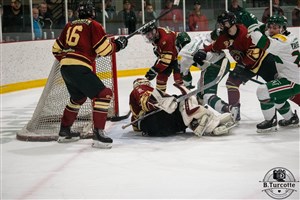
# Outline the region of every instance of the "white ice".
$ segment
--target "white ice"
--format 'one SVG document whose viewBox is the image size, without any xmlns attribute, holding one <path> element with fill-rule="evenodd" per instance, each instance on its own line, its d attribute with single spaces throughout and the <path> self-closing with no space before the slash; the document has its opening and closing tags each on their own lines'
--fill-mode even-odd
<svg viewBox="0 0 300 200">
<path fill-rule="evenodd" d="M 129 119 L 118 122 L 108 122 L 106 127 L 109 136 L 114 139 L 113 148 L 108 150 L 91 148 L 91 140 L 81 140 L 75 143 L 65 144 L 59 144 L 55 142 L 26 142 L 16 140 L 16 133 L 30 120 L 43 88 L 27 90 L 1 95 L 1 199 L 130 199 L 180 199 L 272 199 L 266 193 L 262 192 L 263 186 L 261 181 L 269 170 L 276 167 L 283 167 L 291 171 L 296 179 L 299 180 L 299 128 L 287 129 L 279 128 L 278 132 L 265 134 L 256 134 L 256 124 L 264 120 L 256 96 L 257 83 L 249 82 L 241 87 L 241 121 L 238 127 L 233 128 L 229 135 L 216 137 L 205 137 L 199 138 L 190 133 L 164 138 L 150 138 L 140 136 L 129 128 L 123 130 L 121 126 L 129 123 Z M 128 97 L 132 87 L 131 83 L 137 77 L 119 78 L 120 111 L 123 115 L 129 110 Z M 219 95 L 228 99 L 224 79 L 219 85 Z M 171 77 L 168 86 L 168 93 L 180 93 L 172 85 L 173 81 Z M 288 199 L 299 199 L 299 183 L 297 183 L 297 190 Z M 194 83 L 199 76 L 199 72 L 193 72 Z M 292 103 L 292 107 L 299 112 L 299 107 Z"/>
</svg>

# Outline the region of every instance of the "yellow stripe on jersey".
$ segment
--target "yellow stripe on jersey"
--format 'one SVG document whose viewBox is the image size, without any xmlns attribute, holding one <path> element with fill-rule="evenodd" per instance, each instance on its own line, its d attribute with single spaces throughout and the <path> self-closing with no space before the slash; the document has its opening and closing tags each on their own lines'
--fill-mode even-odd
<svg viewBox="0 0 300 200">
<path fill-rule="evenodd" d="M 277 39 L 283 42 L 286 42 L 287 38 L 287 37 L 281 34 L 277 34 L 273 36 L 272 37 L 272 38 Z"/>
<path fill-rule="evenodd" d="M 57 42 L 58 41 L 55 41 L 53 46 L 52 47 L 52 51 L 54 54 L 58 54 L 62 52 L 62 50 Z"/>
<path fill-rule="evenodd" d="M 90 70 L 93 70 L 93 67 L 85 62 L 81 61 L 77 59 L 71 58 L 63 58 L 60 62 L 61 65 L 80 65 L 88 67 Z"/>
<path fill-rule="evenodd" d="M 105 37 L 103 37 L 100 41 L 100 42 L 95 45 L 94 48 L 96 48 L 95 51 L 98 55 L 103 56 L 105 56 L 110 55 L 113 49 L 113 47 L 109 40 Z"/>
<path fill-rule="evenodd" d="M 171 63 L 172 59 L 172 54 L 162 54 L 161 57 L 161 59 L 160 59 L 163 63 L 167 64 L 167 65 Z"/>
</svg>

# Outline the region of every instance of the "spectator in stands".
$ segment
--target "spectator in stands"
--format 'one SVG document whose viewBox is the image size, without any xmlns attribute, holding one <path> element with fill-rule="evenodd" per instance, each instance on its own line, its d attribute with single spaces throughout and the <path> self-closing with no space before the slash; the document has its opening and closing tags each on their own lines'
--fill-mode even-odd
<svg viewBox="0 0 300 200">
<path fill-rule="evenodd" d="M 272 11 L 272 15 L 282 15 L 280 16 L 284 15 L 284 12 L 280 6 L 280 0 L 273 0 Z M 264 11 L 262 18 L 262 22 L 265 23 L 266 23 L 268 19 L 270 16 L 270 7 L 267 7 Z"/>
<path fill-rule="evenodd" d="M 246 10 L 240 6 L 239 7 L 239 3 L 238 0 L 232 0 L 231 5 L 228 10 L 233 13 L 237 16 L 239 16 L 240 11 L 241 12 L 243 12 Z"/>
<path fill-rule="evenodd" d="M 42 28 L 46 33 L 48 39 L 52 38 L 51 37 L 52 27 L 53 23 L 52 14 L 49 10 L 48 12 L 48 6 L 46 2 L 41 2 L 39 6 L 39 17 L 41 21 L 42 27 Z"/>
<path fill-rule="evenodd" d="M 32 8 L 33 18 L 33 25 L 34 35 L 34 39 L 37 40 L 42 39 L 42 28 L 39 17 L 39 10 L 36 8 Z"/>
<path fill-rule="evenodd" d="M 293 9 L 292 14 L 292 25 L 295 26 L 300 26 L 300 0 L 298 0 L 297 3 L 296 7 Z"/>
<path fill-rule="evenodd" d="M 11 0 L 10 6 L 4 6 L 3 11 L 3 22 L 2 20 L 3 26 L 3 33 L 7 33 L 6 39 L 5 39 L 7 42 L 12 41 L 25 40 L 30 38 L 23 37 L 25 38 L 20 38 L 21 34 L 23 36 L 25 32 L 30 32 L 31 29 L 29 13 L 25 11 L 28 9 L 24 9 L 23 5 L 22 5 L 20 0 Z"/>
<path fill-rule="evenodd" d="M 155 12 L 152 4 L 151 3 L 147 3 L 146 5 L 145 12 L 145 22 L 148 22 L 156 18 L 157 16 L 156 12 Z"/>
<path fill-rule="evenodd" d="M 181 9 L 178 9 L 176 8 L 164 16 L 160 19 L 160 26 L 169 28 L 174 31 L 183 31 L 183 13 Z M 173 0 L 166 0 L 166 3 L 164 8 L 161 12 L 160 14 L 161 14 L 167 11 L 172 8 L 173 4 Z"/>
<path fill-rule="evenodd" d="M 137 18 L 135 13 L 132 9 L 131 6 L 131 2 L 128 0 L 124 0 L 123 3 L 123 10 L 120 11 L 117 16 L 117 21 L 121 21 L 125 24 L 122 24 L 126 27 L 124 28 L 128 28 L 128 32 L 129 34 L 134 32 L 136 29 Z"/>
<path fill-rule="evenodd" d="M 206 16 L 201 12 L 201 7 L 200 0 L 196 0 L 194 3 L 194 10 L 189 14 L 188 21 L 189 31 L 208 31 L 208 20 Z"/>
</svg>

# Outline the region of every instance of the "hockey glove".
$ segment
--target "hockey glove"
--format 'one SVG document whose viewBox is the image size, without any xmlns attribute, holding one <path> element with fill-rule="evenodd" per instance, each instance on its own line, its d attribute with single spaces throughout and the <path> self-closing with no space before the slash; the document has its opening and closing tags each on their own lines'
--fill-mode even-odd
<svg viewBox="0 0 300 200">
<path fill-rule="evenodd" d="M 125 36 L 122 36 L 118 37 L 115 41 L 116 47 L 117 45 L 117 52 L 123 49 L 127 46 L 128 42 L 128 40 Z"/>
<path fill-rule="evenodd" d="M 256 17 L 256 16 L 251 13 L 247 12 L 242 12 L 244 13 L 240 13 L 239 18 L 239 19 L 243 25 L 244 24 L 248 29 L 248 31 L 249 33 L 258 29 L 259 29 L 260 25 L 257 23 L 259 23 Z"/>
<path fill-rule="evenodd" d="M 149 80 L 151 81 L 152 80 L 157 76 L 157 69 L 155 67 L 154 65 L 153 68 L 152 66 L 146 74 L 145 77 Z"/>
<path fill-rule="evenodd" d="M 207 55 L 205 51 L 201 49 L 199 49 L 195 54 L 193 57 L 194 62 L 195 62 L 200 65 L 202 65 L 205 63 L 203 62 L 206 58 L 206 54 Z"/>
</svg>

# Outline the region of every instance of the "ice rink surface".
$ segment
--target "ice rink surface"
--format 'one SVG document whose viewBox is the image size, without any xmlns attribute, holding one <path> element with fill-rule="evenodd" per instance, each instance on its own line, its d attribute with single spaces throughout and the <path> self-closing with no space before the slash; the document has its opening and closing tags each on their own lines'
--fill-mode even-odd
<svg viewBox="0 0 300 200">
<path fill-rule="evenodd" d="M 43 88 L 33 89 L 10 93 L 1 95 L 1 199 L 117 199 L 272 199 L 263 191 L 263 179 L 267 172 L 273 168 L 280 167 L 288 169 L 299 182 L 299 128 L 289 129 L 279 128 L 278 132 L 265 134 L 256 134 L 256 124 L 264 120 L 256 96 L 257 83 L 249 82 L 241 87 L 241 121 L 238 127 L 232 129 L 230 135 L 215 137 L 205 137 L 199 138 L 189 133 L 163 138 L 152 138 L 144 137 L 132 131 L 131 127 L 124 130 L 120 126 L 129 123 L 129 119 L 118 122 L 107 122 L 106 129 L 108 135 L 114 139 L 113 148 L 108 150 L 91 148 L 91 139 L 81 140 L 75 143 L 61 144 L 54 142 L 26 142 L 16 140 L 16 133 L 30 120 Z M 128 101 L 133 81 L 136 77 L 119 78 L 120 113 L 125 115 L 129 110 Z M 219 86 L 219 93 L 221 97 L 228 98 L 224 78 Z M 178 90 L 172 86 L 173 81 L 172 76 L 169 81 L 167 92 L 173 94 L 179 94 Z M 297 191 L 292 193 L 288 199 L 299 199 L 299 183 L 297 183 Z M 199 78 L 199 72 L 193 72 L 194 82 Z M 299 107 L 292 103 L 292 107 L 299 113 Z"/>
</svg>

